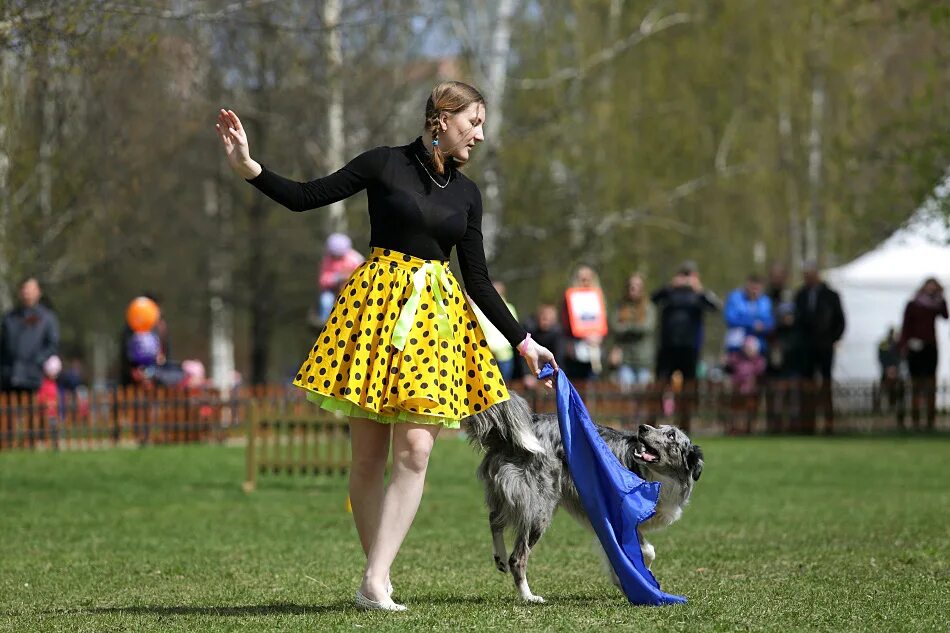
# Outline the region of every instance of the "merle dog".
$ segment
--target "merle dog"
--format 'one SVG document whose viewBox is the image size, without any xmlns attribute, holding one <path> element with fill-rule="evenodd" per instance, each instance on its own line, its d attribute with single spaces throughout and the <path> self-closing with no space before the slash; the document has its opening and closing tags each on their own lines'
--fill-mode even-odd
<svg viewBox="0 0 950 633">
<path fill-rule="evenodd" d="M 534 414 L 524 399 L 512 392 L 511 398 L 463 421 L 471 443 L 486 452 L 477 472 L 484 484 L 496 566 L 504 574 L 510 570 L 522 600 L 543 603 L 543 598 L 532 593 L 526 578 L 527 561 L 530 552 L 549 525 L 556 509 L 563 506 L 581 525 L 590 526 L 565 460 L 557 417 L 552 414 Z M 703 469 L 703 452 L 680 430 L 672 426 L 653 427 L 642 423 L 635 432 L 622 431 L 600 426 L 596 427 L 606 444 L 624 466 L 645 480 L 662 482 L 656 513 L 639 527 L 638 534 L 644 561 L 649 568 L 655 558 L 654 548 L 643 538 L 643 532 L 663 528 L 678 520 Z M 515 535 L 514 549 L 509 556 L 506 550 L 503 531 L 509 527 Z M 619 586 L 619 581 L 611 569 L 612 580 Z"/>
</svg>

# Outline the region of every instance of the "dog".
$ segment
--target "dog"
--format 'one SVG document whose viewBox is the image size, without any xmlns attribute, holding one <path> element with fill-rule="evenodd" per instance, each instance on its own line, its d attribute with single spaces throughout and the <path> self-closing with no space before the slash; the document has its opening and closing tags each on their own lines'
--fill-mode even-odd
<svg viewBox="0 0 950 633">
<path fill-rule="evenodd" d="M 526 576 L 528 556 L 550 524 L 556 509 L 562 507 L 581 524 L 592 530 L 568 468 L 556 415 L 533 413 L 524 399 L 512 392 L 510 399 L 463 420 L 462 424 L 472 445 L 484 451 L 484 457 L 478 469 L 478 477 L 484 484 L 496 568 L 503 573 L 511 572 L 517 590 L 524 601 L 541 603 L 545 600 L 530 590 Z M 655 559 L 655 550 L 642 533 L 665 528 L 679 519 L 703 470 L 703 451 L 682 431 L 675 427 L 640 424 L 636 431 L 621 431 L 597 425 L 600 436 L 625 467 L 643 479 L 661 482 L 660 494 L 654 515 L 639 526 L 638 537 L 645 564 L 650 568 Z M 511 555 L 507 553 L 504 536 L 505 528 L 513 530 L 515 541 Z M 614 585 L 620 586 L 619 580 L 608 563 Z"/>
</svg>

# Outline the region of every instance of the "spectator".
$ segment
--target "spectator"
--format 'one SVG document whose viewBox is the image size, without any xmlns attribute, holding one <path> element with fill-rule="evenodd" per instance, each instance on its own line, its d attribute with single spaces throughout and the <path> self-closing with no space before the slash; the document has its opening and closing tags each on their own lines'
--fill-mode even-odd
<svg viewBox="0 0 950 633">
<path fill-rule="evenodd" d="M 0 326 L 0 385 L 4 391 L 31 394 L 39 389 L 43 380 L 43 362 L 58 352 L 59 336 L 59 326 L 55 313 L 39 303 L 42 293 L 38 280 L 30 276 L 19 284 L 20 305 L 6 314 Z"/>
<path fill-rule="evenodd" d="M 905 308 L 901 333 L 901 348 L 906 357 L 911 383 L 911 418 L 915 428 L 919 428 L 921 402 L 926 408 L 926 422 L 928 430 L 933 430 L 935 422 L 936 408 L 936 380 L 938 357 L 938 349 L 935 331 L 935 322 L 937 317 L 948 318 L 948 310 L 943 288 L 935 278 L 928 278 Z"/>
<path fill-rule="evenodd" d="M 878 344 L 878 358 L 881 370 L 880 389 L 879 395 L 885 398 L 889 410 L 896 412 L 898 427 L 904 429 L 904 410 L 903 403 L 904 387 L 901 373 L 902 355 L 901 345 L 902 337 L 900 331 L 890 326 L 885 336 Z"/>
<path fill-rule="evenodd" d="M 656 376 L 661 396 L 663 386 L 670 383 L 675 374 L 679 374 L 683 382 L 683 398 L 677 407 L 680 427 L 688 433 L 691 406 L 696 394 L 696 373 L 699 355 L 699 347 L 702 336 L 703 318 L 706 311 L 721 309 L 721 302 L 713 293 L 703 289 L 696 264 L 688 260 L 682 264 L 670 284 L 654 292 L 651 299 L 659 309 L 660 336 L 656 364 Z"/>
<path fill-rule="evenodd" d="M 726 353 L 737 351 L 743 348 L 745 340 L 749 335 L 758 338 L 760 351 L 763 355 L 767 350 L 767 337 L 774 328 L 773 306 L 769 297 L 763 294 L 763 287 L 761 279 L 758 275 L 750 274 L 743 288 L 737 288 L 728 295 L 724 310 L 724 316 L 726 327 Z"/>
<path fill-rule="evenodd" d="M 200 360 L 194 359 L 186 359 L 181 362 L 182 376 L 181 386 L 188 389 L 197 390 L 203 389 L 207 384 L 206 372 L 204 364 Z"/>
<path fill-rule="evenodd" d="M 764 294 L 770 298 L 774 309 L 780 304 L 792 300 L 791 295 L 787 287 L 787 272 L 786 268 L 783 264 L 776 262 L 769 267 L 766 289 Z"/>
<path fill-rule="evenodd" d="M 46 433 L 52 442 L 54 447 L 58 447 L 58 436 L 60 415 L 60 395 L 57 380 L 62 369 L 62 362 L 56 354 L 46 359 L 42 366 L 43 372 L 43 378 L 36 395 L 36 400 L 40 407 L 43 422 L 45 425 Z"/>
<path fill-rule="evenodd" d="M 344 283 L 348 280 L 353 272 L 365 259 L 359 252 L 353 249 L 351 239 L 343 233 L 333 233 L 326 239 L 326 252 L 321 262 L 318 281 L 319 289 L 319 297 L 317 309 L 317 321 L 314 325 L 323 326 L 327 319 L 337 296 Z"/>
<path fill-rule="evenodd" d="M 795 327 L 795 304 L 791 301 L 784 301 L 774 308 L 776 316 L 775 325 L 768 350 L 765 382 L 766 396 L 766 424 L 768 433 L 777 433 L 800 426 L 798 382 L 802 359 L 803 343 L 799 332 Z"/>
<path fill-rule="evenodd" d="M 845 332 L 846 322 L 839 295 L 821 280 L 816 262 L 807 262 L 803 267 L 804 284 L 795 295 L 795 324 L 803 343 L 801 364 L 802 392 L 802 432 L 815 433 L 816 411 L 819 402 L 824 409 L 827 434 L 833 432 L 834 416 L 832 389 L 832 372 L 835 346 Z M 816 373 L 820 381 L 816 381 Z"/>
<path fill-rule="evenodd" d="M 498 365 L 503 379 L 506 383 L 513 378 L 515 364 L 514 351 L 507 339 L 485 316 L 473 301 L 469 300 L 469 304 L 475 313 L 478 322 L 485 335 L 486 342 Z M 505 283 L 494 280 L 493 285 L 512 315 L 517 319 L 517 312 L 514 306 L 507 300 Z"/>
<path fill-rule="evenodd" d="M 120 336 L 119 383 L 124 386 L 140 384 L 144 381 L 143 368 L 140 359 L 132 358 L 137 355 L 132 351 L 138 347 L 135 340 L 136 334 L 126 322 L 123 326 Z M 149 341 L 156 341 L 157 349 L 154 360 L 147 364 L 162 368 L 171 357 L 169 330 L 162 310 L 159 296 L 152 294 L 146 293 L 142 295 L 155 303 L 159 308 L 159 318 L 155 325 L 150 332 Z M 145 340 L 140 335 L 139 340 Z"/>
<path fill-rule="evenodd" d="M 558 311 L 554 304 L 543 303 L 538 306 L 535 316 L 527 321 L 525 325 L 526 330 L 532 333 L 532 337 L 542 346 L 551 351 L 555 358 L 563 358 L 562 350 L 563 334 L 558 318 Z M 515 366 L 520 369 L 514 373 L 521 376 L 525 387 L 530 389 L 536 387 L 538 383 L 536 377 L 531 374 L 524 360 L 519 357 L 519 363 Z"/>
<path fill-rule="evenodd" d="M 571 287 L 566 290 L 562 317 L 564 336 L 564 362 L 560 362 L 560 367 L 570 379 L 583 381 L 595 378 L 602 370 L 601 345 L 608 331 L 605 305 L 598 276 L 590 266 L 581 265 L 576 270 L 572 278 Z"/>
<path fill-rule="evenodd" d="M 758 405 L 758 396 L 760 381 L 766 369 L 766 359 L 761 355 L 760 340 L 756 335 L 750 335 L 745 338 L 740 349 L 729 352 L 727 366 L 731 375 L 733 414 L 729 431 L 730 434 L 742 433 L 747 434 L 751 432 L 752 424 L 755 417 Z"/>
<path fill-rule="evenodd" d="M 58 383 L 61 389 L 65 392 L 73 393 L 85 384 L 84 370 L 82 360 L 78 357 L 67 358 L 67 362 L 64 365 L 62 372 L 58 379 Z"/>
<path fill-rule="evenodd" d="M 784 419 L 794 415 L 793 409 L 782 409 L 792 405 L 798 399 L 790 392 L 792 376 L 796 373 L 786 360 L 787 356 L 783 347 L 790 339 L 790 334 L 794 321 L 794 306 L 790 292 L 787 286 L 787 270 L 784 264 L 775 261 L 769 268 L 765 293 L 772 303 L 774 328 L 766 336 L 767 350 L 766 356 L 767 364 L 765 380 L 765 392 L 767 431 L 773 433 L 782 431 Z M 780 306 L 792 306 L 791 312 L 785 314 L 785 324 L 779 314 Z"/>
<path fill-rule="evenodd" d="M 655 359 L 654 331 L 656 326 L 656 311 L 645 292 L 643 277 L 638 272 L 628 277 L 623 298 L 614 312 L 610 321 L 610 328 L 615 344 L 611 352 L 611 366 L 616 367 L 617 381 L 622 388 L 626 389 L 635 384 L 649 384 Z"/>
</svg>

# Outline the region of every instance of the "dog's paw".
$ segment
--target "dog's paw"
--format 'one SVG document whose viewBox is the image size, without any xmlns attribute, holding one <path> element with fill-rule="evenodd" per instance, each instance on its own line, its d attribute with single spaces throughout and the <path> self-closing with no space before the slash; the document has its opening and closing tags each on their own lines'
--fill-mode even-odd
<svg viewBox="0 0 950 633">
<path fill-rule="evenodd" d="M 501 572 L 507 574 L 509 570 L 507 562 L 495 555 L 494 559 L 496 568 Z"/>
<path fill-rule="evenodd" d="M 523 601 L 529 603 L 534 603 L 538 604 L 541 603 L 545 603 L 545 599 L 539 595 L 530 594 L 526 596 L 522 596 Z"/>
</svg>

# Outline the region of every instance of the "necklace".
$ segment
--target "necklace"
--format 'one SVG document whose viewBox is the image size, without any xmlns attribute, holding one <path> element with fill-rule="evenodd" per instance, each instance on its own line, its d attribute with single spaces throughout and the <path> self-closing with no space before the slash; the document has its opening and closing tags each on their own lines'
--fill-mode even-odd
<svg viewBox="0 0 950 633">
<path fill-rule="evenodd" d="M 446 183 L 444 185 L 439 183 L 432 175 L 416 153 L 415 155 L 416 159 L 423 168 L 426 173 L 435 185 L 442 189 L 446 188 L 450 182 L 451 178 L 451 174 L 447 179 Z"/>
</svg>

